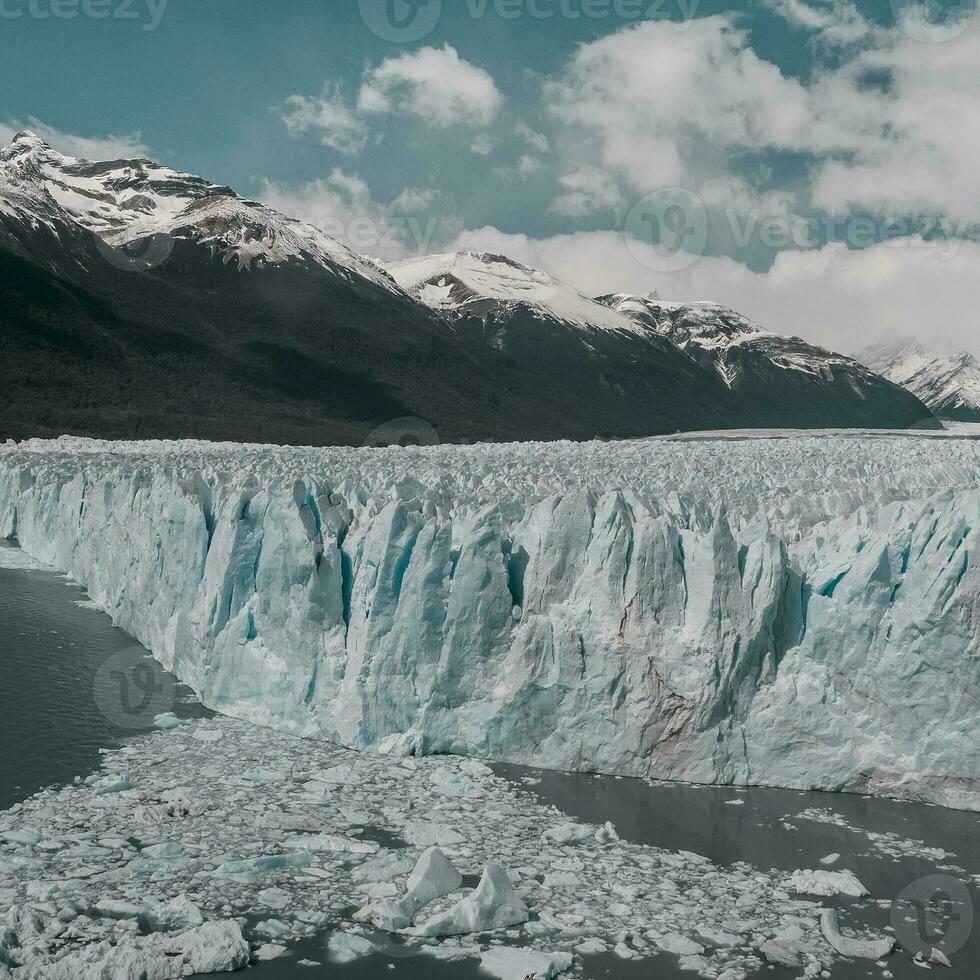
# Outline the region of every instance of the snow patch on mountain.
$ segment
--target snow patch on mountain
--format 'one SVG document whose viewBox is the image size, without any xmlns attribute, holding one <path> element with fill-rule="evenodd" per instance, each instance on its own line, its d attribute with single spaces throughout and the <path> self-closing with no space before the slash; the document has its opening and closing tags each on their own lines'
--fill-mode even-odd
<svg viewBox="0 0 980 980">
<path fill-rule="evenodd" d="M 917 396 L 937 415 L 965 421 L 980 421 L 980 362 L 969 352 L 960 352 L 947 356 L 935 356 L 926 352 L 917 342 L 900 342 L 872 346 L 857 354 L 858 358 L 890 381 L 905 388 Z"/>
<path fill-rule="evenodd" d="M 811 344 L 797 337 L 790 337 L 768 331 L 748 318 L 719 304 L 710 302 L 681 303 L 664 301 L 655 295 L 644 297 L 627 294 L 614 294 L 598 298 L 600 302 L 650 328 L 661 332 L 689 354 L 706 356 L 714 362 L 718 371 L 730 386 L 735 383 L 745 366 L 739 352 L 760 358 L 777 369 L 799 371 L 831 380 L 834 367 L 845 366 L 865 374 L 871 373 L 852 359 Z"/>
<path fill-rule="evenodd" d="M 416 295 L 429 306 L 441 310 L 456 310 L 489 300 L 512 304 L 522 303 L 547 316 L 582 328 L 637 332 L 638 325 L 628 318 L 589 298 L 544 272 L 524 266 L 503 256 L 469 251 L 428 256 L 389 263 L 386 268 L 405 290 Z"/>
</svg>

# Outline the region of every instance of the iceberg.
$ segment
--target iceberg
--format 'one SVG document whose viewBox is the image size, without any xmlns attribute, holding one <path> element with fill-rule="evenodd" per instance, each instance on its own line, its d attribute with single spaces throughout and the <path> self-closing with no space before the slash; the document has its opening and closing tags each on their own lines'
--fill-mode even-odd
<svg viewBox="0 0 980 980">
<path fill-rule="evenodd" d="M 980 810 L 980 743 L 974 737 L 980 691 L 977 615 L 980 575 L 971 547 L 980 516 L 978 449 L 974 440 L 852 434 L 764 439 L 413 447 L 402 449 L 311 449 L 189 442 L 114 443 L 71 438 L 0 445 L 0 537 L 15 538 L 27 554 L 84 584 L 92 601 L 147 647 L 211 708 L 288 734 L 322 738 L 347 747 L 396 755 L 453 754 L 539 766 L 698 782 L 868 792 Z M 439 787 L 444 796 L 473 792 L 470 773 Z"/>
<path fill-rule="evenodd" d="M 478 887 L 445 912 L 410 930 L 415 935 L 427 937 L 438 937 L 490 931 L 526 922 L 531 916 L 525 903 L 516 893 L 506 870 L 498 864 L 486 864 Z"/>
</svg>

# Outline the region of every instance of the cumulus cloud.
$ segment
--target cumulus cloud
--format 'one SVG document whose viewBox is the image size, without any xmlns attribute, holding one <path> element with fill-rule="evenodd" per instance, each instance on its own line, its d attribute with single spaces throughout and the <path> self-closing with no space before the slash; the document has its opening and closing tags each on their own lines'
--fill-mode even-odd
<svg viewBox="0 0 980 980">
<path fill-rule="evenodd" d="M 797 148 L 811 117 L 807 92 L 799 82 L 783 75 L 776 66 L 759 58 L 748 44 L 746 34 L 723 15 L 696 20 L 686 28 L 681 45 L 671 24 L 653 21 L 639 24 L 580 47 L 560 77 L 547 85 L 546 94 L 553 113 L 559 123 L 580 128 L 599 156 L 596 163 L 625 178 L 631 187 L 642 194 L 662 187 L 689 183 L 708 148 L 716 155 L 715 165 L 724 169 L 732 152 L 763 147 Z"/>
<path fill-rule="evenodd" d="M 429 47 L 387 59 L 378 66 L 367 71 L 359 95 L 358 104 L 361 111 L 367 113 L 381 113 L 396 112 L 409 113 L 436 127 L 447 127 L 459 123 L 477 126 L 487 125 L 495 118 L 502 102 L 502 97 L 492 77 L 484 70 L 462 59 L 454 48 L 447 44 L 441 48 Z"/>
<path fill-rule="evenodd" d="M 369 138 L 368 127 L 348 103 L 339 84 L 327 82 L 319 96 L 292 95 L 285 102 L 281 115 L 291 135 L 297 135 L 309 132 L 315 133 L 322 144 L 344 153 L 354 153 L 364 148 Z"/>
<path fill-rule="evenodd" d="M 796 25 L 831 35 L 839 41 L 863 40 L 864 45 L 816 66 L 805 81 L 786 75 L 751 49 L 748 35 L 728 16 L 703 17 L 690 24 L 680 46 L 670 25 L 655 21 L 635 25 L 581 47 L 557 78 L 546 84 L 546 94 L 557 125 L 578 134 L 578 140 L 564 139 L 568 171 L 598 166 L 636 197 L 663 187 L 684 186 L 698 190 L 707 182 L 727 178 L 753 159 L 784 151 L 810 156 L 812 179 L 812 205 L 831 211 L 862 209 L 889 215 L 945 215 L 980 218 L 980 186 L 975 179 L 975 162 L 980 151 L 980 30 L 967 30 L 943 44 L 921 44 L 897 27 L 871 29 L 849 3 L 773 0 L 777 8 Z M 588 202 L 577 196 L 558 205 L 588 214 Z M 752 193 L 765 195 L 780 188 L 764 185 Z"/>
<path fill-rule="evenodd" d="M 584 217 L 604 209 L 619 209 L 623 202 L 622 195 L 616 183 L 606 171 L 596 167 L 584 167 L 574 172 L 564 175 L 559 179 L 564 192 L 552 200 L 551 211 L 569 217 Z"/>
<path fill-rule="evenodd" d="M 886 214 L 944 214 L 956 218 L 980 219 L 980 186 L 976 179 L 976 162 L 980 153 L 980 31 L 971 30 L 943 44 L 924 44 L 902 35 L 888 45 L 863 52 L 839 70 L 825 77 L 816 89 L 825 118 L 836 114 L 839 140 L 847 155 L 821 161 L 815 169 L 813 200 L 816 205 L 833 211 L 860 208 Z M 875 75 L 888 77 L 887 86 L 862 85 L 862 80 Z"/>
<path fill-rule="evenodd" d="M 120 159 L 147 158 L 150 154 L 139 132 L 91 137 L 77 135 L 60 130 L 34 117 L 29 117 L 26 123 L 11 118 L 4 123 L 0 122 L 0 145 L 7 145 L 19 131 L 31 130 L 56 150 L 67 155 L 98 161 Z"/>
</svg>

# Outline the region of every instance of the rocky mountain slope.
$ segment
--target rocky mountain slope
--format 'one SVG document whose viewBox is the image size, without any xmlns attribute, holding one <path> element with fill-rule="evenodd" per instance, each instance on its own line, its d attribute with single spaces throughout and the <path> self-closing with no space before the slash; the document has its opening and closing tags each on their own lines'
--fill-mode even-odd
<svg viewBox="0 0 980 980">
<path fill-rule="evenodd" d="M 714 373 L 703 369 L 666 337 L 581 294 L 553 277 L 498 255 L 460 251 L 388 264 L 388 270 L 401 287 L 450 320 L 463 337 L 480 349 L 496 351 L 535 375 L 536 384 L 551 396 L 571 387 L 592 405 L 596 433 L 638 436 L 650 433 L 713 428 L 712 419 L 725 419 L 724 428 L 740 417 L 746 426 L 755 424 L 755 417 L 742 411 Z"/>
<path fill-rule="evenodd" d="M 980 422 L 980 364 L 974 356 L 966 351 L 943 357 L 930 355 L 916 342 L 872 346 L 859 353 L 858 357 L 873 370 L 909 391 L 929 407 L 937 417 L 958 421 Z"/>
<path fill-rule="evenodd" d="M 795 426 L 800 428 L 937 426 L 913 395 L 880 376 L 858 361 L 811 344 L 800 338 L 771 333 L 737 312 L 714 303 L 671 303 L 657 298 L 619 294 L 600 297 L 599 302 L 671 340 L 703 368 L 717 376 L 738 401 L 740 410 L 755 417 L 761 427 Z"/>
</svg>

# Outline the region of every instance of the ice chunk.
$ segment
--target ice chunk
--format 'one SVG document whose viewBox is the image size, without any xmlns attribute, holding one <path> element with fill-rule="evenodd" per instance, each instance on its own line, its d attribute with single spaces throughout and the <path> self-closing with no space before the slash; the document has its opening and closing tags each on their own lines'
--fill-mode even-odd
<svg viewBox="0 0 980 980">
<path fill-rule="evenodd" d="M 895 940 L 888 937 L 873 939 L 860 939 L 842 936 L 839 926 L 839 917 L 836 909 L 824 908 L 821 912 L 821 929 L 826 940 L 832 947 L 843 955 L 876 960 L 881 959 L 888 955 L 894 947 Z"/>
<path fill-rule="evenodd" d="M 407 892 L 415 901 L 417 909 L 456 890 L 464 883 L 462 877 L 441 849 L 437 847 L 430 847 L 422 854 L 407 882 Z"/>
<path fill-rule="evenodd" d="M 480 955 L 481 970 L 501 980 L 527 980 L 528 976 L 540 980 L 550 980 L 572 967 L 573 959 L 571 953 L 549 953 L 531 949 L 510 947 L 495 947 Z"/>
<path fill-rule="evenodd" d="M 428 937 L 435 937 L 495 930 L 527 921 L 529 917 L 528 908 L 514 890 L 511 880 L 504 868 L 495 864 L 487 864 L 478 887 L 444 913 L 433 918 L 412 930 L 416 934 Z"/>
<path fill-rule="evenodd" d="M 825 897 L 831 897 L 837 895 L 845 895 L 853 897 L 863 897 L 871 894 L 850 871 L 797 870 L 791 876 L 787 883 L 787 889 L 794 892 Z"/>
<path fill-rule="evenodd" d="M 162 730 L 172 730 L 180 727 L 182 723 L 175 713 L 171 712 L 167 712 L 156 715 L 153 722 L 155 728 Z"/>
<path fill-rule="evenodd" d="M 585 824 L 563 823 L 545 831 L 542 836 L 546 840 L 559 845 L 577 844 L 593 838 L 596 831 L 594 827 Z"/>
<path fill-rule="evenodd" d="M 185 893 L 164 903 L 147 902 L 140 914 L 141 920 L 150 932 L 175 932 L 197 927 L 203 924 L 204 918 L 200 908 L 189 899 Z"/>
<path fill-rule="evenodd" d="M 786 966 L 792 968 L 799 968 L 802 964 L 802 950 L 799 942 L 785 939 L 774 939 L 760 945 L 759 949 L 770 963 Z"/>
<path fill-rule="evenodd" d="M 704 947 L 688 937 L 678 933 L 669 933 L 655 940 L 659 948 L 667 952 L 679 955 L 696 955 L 704 952 Z"/>
<path fill-rule="evenodd" d="M 145 938 L 139 937 L 119 946 L 97 943 L 52 963 L 42 963 L 31 967 L 30 980 L 163 980 L 195 974 L 229 972 L 247 967 L 250 957 L 249 947 L 242 934 L 239 925 L 235 921 L 208 922 L 195 929 L 172 936 L 155 934 Z"/>
<path fill-rule="evenodd" d="M 369 940 L 363 936 L 344 932 L 335 932 L 330 937 L 328 943 L 328 956 L 331 962 L 340 965 L 346 964 L 377 952 L 377 947 Z"/>
<path fill-rule="evenodd" d="M 388 931 L 397 931 L 407 928 L 412 922 L 418 910 L 430 902 L 456 891 L 463 884 L 463 878 L 442 851 L 435 846 L 426 850 L 419 859 L 407 882 L 406 894 L 399 901 L 381 901 L 365 907 L 354 917 L 359 921 L 369 921 L 378 928 Z"/>
</svg>

